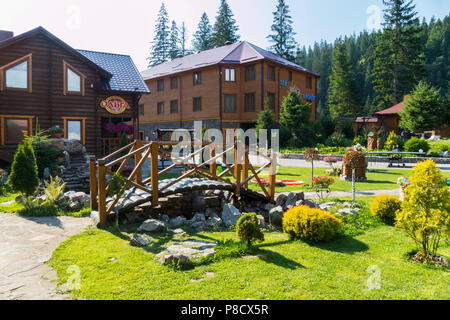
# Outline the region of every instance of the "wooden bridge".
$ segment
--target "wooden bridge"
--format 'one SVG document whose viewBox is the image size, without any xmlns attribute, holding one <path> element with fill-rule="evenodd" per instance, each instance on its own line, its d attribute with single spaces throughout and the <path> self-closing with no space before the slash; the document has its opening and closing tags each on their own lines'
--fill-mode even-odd
<svg viewBox="0 0 450 320">
<path fill-rule="evenodd" d="M 129 209 L 144 202 L 151 201 L 153 207 L 158 207 L 159 197 L 192 189 L 209 190 L 213 189 L 224 190 L 232 190 L 238 197 L 243 193 L 255 193 L 248 189 L 248 185 L 251 180 L 256 179 L 264 197 L 269 201 L 274 202 L 276 174 L 276 156 L 268 154 L 259 154 L 269 161 L 256 170 L 249 160 L 251 151 L 248 147 L 236 142 L 232 145 L 220 145 L 221 149 L 215 142 L 202 143 L 197 150 L 182 158 L 174 155 L 163 147 L 169 147 L 180 146 L 179 142 L 163 142 L 157 141 L 151 142 L 136 141 L 99 160 L 90 156 L 90 189 L 92 209 L 99 211 L 100 225 L 106 225 L 108 215 L 114 210 Z M 112 176 L 122 173 L 130 159 L 134 159 L 135 167 L 129 176 L 123 178 L 128 189 L 123 195 L 108 197 L 109 189 L 107 182 L 107 175 Z M 187 170 L 179 177 L 174 179 L 160 180 L 163 176 L 179 166 Z M 269 169 L 269 184 L 267 188 L 262 182 L 259 175 L 264 169 Z M 143 180 L 143 165 L 150 159 L 150 177 Z M 159 172 L 158 164 L 160 158 L 174 163 Z M 194 158 L 209 153 L 209 158 L 199 165 L 195 164 Z M 221 159 L 226 169 L 218 174 L 217 169 L 217 162 Z M 201 175 L 205 179 L 190 179 L 192 175 Z M 231 175 L 234 181 L 232 182 L 225 178 L 227 174 Z M 186 145 L 184 150 L 193 148 L 192 144 Z M 227 158 L 235 160 L 227 162 Z"/>
</svg>

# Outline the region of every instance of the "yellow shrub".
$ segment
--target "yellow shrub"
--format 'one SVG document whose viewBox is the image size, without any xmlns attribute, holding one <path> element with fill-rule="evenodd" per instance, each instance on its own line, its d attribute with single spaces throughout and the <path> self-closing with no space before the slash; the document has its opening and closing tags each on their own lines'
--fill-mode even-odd
<svg viewBox="0 0 450 320">
<path fill-rule="evenodd" d="M 317 242 L 325 241 L 329 241 L 333 239 L 342 226 L 342 221 L 330 213 L 319 209 L 312 209 L 306 206 L 298 206 L 289 210 L 284 214 L 283 221 L 283 228 L 284 232 L 289 234 L 292 238 L 298 238 L 302 240 Z"/>
<path fill-rule="evenodd" d="M 387 222 L 391 223 L 395 222 L 396 212 L 401 209 L 401 202 L 398 197 L 387 195 L 382 195 L 375 197 L 370 206 L 370 210 L 373 216 L 379 217 Z"/>
</svg>

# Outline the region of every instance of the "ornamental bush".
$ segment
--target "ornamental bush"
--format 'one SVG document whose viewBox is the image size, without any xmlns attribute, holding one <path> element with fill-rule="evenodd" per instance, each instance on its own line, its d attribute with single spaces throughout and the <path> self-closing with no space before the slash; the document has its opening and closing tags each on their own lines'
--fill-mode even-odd
<svg viewBox="0 0 450 320">
<path fill-rule="evenodd" d="M 396 212 L 401 209 L 401 202 L 398 197 L 387 195 L 382 195 L 375 197 L 370 206 L 370 210 L 373 216 L 380 218 L 386 222 L 392 224 L 395 222 Z"/>
<path fill-rule="evenodd" d="M 430 146 L 426 140 L 423 140 L 416 137 L 413 137 L 405 143 L 404 147 L 405 151 L 412 152 L 418 152 L 422 149 L 425 153 L 429 151 L 430 150 Z"/>
<path fill-rule="evenodd" d="M 248 247 L 251 247 L 254 242 L 257 241 L 264 242 L 264 236 L 263 232 L 259 228 L 257 215 L 254 213 L 249 213 L 241 216 L 236 225 L 236 230 L 237 234 L 242 241 L 247 243 Z"/>
<path fill-rule="evenodd" d="M 38 170 L 36 162 L 36 159 L 33 148 L 29 140 L 25 140 L 23 144 L 19 145 L 18 149 L 15 155 L 14 160 L 11 167 L 11 173 L 8 179 L 8 183 L 14 191 L 22 193 L 28 197 L 36 192 L 40 182 L 38 175 Z"/>
<path fill-rule="evenodd" d="M 330 213 L 319 209 L 312 209 L 306 206 L 299 206 L 291 209 L 286 212 L 283 218 L 283 231 L 291 236 L 291 238 L 297 238 L 306 241 L 318 242 L 329 241 L 333 239 L 342 227 L 342 221 Z"/>
<path fill-rule="evenodd" d="M 450 233 L 450 193 L 446 181 L 442 175 L 440 170 L 432 160 L 428 160 L 418 163 L 414 168 L 410 180 L 411 184 L 405 188 L 405 199 L 396 218 L 396 227 L 402 229 L 416 244 L 420 254 L 427 263 L 433 261 L 433 257 L 437 255 L 440 240 L 445 239 L 449 239 Z"/>
</svg>

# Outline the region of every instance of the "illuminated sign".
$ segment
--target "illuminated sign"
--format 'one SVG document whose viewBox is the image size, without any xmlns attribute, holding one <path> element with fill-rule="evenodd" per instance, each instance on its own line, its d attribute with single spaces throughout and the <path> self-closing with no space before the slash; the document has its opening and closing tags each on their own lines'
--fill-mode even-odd
<svg viewBox="0 0 450 320">
<path fill-rule="evenodd" d="M 316 96 L 307 94 L 305 94 L 303 95 L 304 99 L 312 101 L 316 101 Z"/>
<path fill-rule="evenodd" d="M 130 108 L 129 104 L 122 98 L 117 96 L 113 96 L 103 100 L 100 104 L 101 108 L 106 109 L 109 113 L 114 114 L 121 114 L 123 113 Z"/>
<path fill-rule="evenodd" d="M 289 85 L 288 81 L 284 80 L 281 80 L 281 86 L 288 86 Z"/>
</svg>

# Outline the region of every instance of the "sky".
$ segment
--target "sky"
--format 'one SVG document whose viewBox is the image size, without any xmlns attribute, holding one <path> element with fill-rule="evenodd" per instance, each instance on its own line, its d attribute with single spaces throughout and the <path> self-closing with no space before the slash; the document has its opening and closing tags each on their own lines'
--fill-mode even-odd
<svg viewBox="0 0 450 320">
<path fill-rule="evenodd" d="M 126 54 L 130 55 L 140 71 L 146 70 L 148 64 L 147 60 L 154 35 L 154 26 L 162 0 L 38 0 L 0 0 L 0 30 L 11 30 L 17 35 L 39 26 L 43 27 L 73 47 L 79 49 Z M 285 0 L 290 7 L 296 34 L 295 38 L 301 46 L 309 46 L 322 39 L 331 42 L 341 35 L 349 35 L 366 30 L 373 30 L 380 26 L 383 5 L 381 0 Z M 241 40 L 245 40 L 266 49 L 270 44 L 267 39 L 273 19 L 273 13 L 279 0 L 228 0 L 240 29 Z M 184 21 L 188 30 L 190 44 L 203 12 L 207 13 L 213 25 L 221 0 L 164 0 L 170 19 L 175 21 L 180 25 Z M 431 17 L 442 18 L 450 13 L 450 0 L 414 0 L 420 18 L 425 17 L 428 22 Z"/>
</svg>

